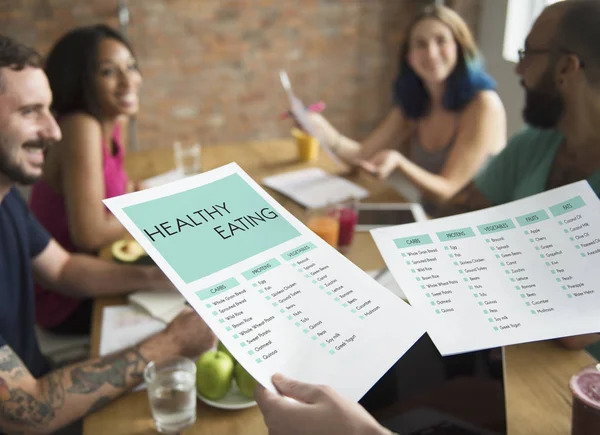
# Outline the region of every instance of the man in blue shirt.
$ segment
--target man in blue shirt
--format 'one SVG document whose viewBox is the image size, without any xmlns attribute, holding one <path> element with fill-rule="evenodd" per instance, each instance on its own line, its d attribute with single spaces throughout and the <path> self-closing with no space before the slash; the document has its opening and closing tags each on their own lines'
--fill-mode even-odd
<svg viewBox="0 0 600 435">
<path fill-rule="evenodd" d="M 94 296 L 121 293 L 139 288 L 165 288 L 167 280 L 158 269 L 118 265 L 88 256 L 69 254 L 56 243 L 32 216 L 13 183 L 31 184 L 41 176 L 45 149 L 61 138 L 61 133 L 49 110 L 52 97 L 48 81 L 40 66 L 38 53 L 0 35 L 0 432 L 49 433 L 76 420 L 110 401 L 141 382 L 143 369 L 149 360 L 160 361 L 173 355 L 195 356 L 215 345 L 215 337 L 198 315 L 192 312 L 183 313 L 171 323 L 165 331 L 125 351 L 103 358 L 98 358 L 52 371 L 39 349 L 34 332 L 33 276 L 50 287 L 71 295 Z"/>
</svg>

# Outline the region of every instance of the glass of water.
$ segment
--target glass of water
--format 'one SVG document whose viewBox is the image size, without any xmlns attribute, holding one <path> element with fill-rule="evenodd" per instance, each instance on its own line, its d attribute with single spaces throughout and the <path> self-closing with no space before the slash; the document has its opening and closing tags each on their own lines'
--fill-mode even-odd
<svg viewBox="0 0 600 435">
<path fill-rule="evenodd" d="M 192 360 L 181 357 L 174 357 L 162 362 L 149 362 L 144 371 L 144 377 L 147 387 L 152 415 L 158 432 L 168 434 L 176 434 L 195 423 L 196 417 L 196 365 Z"/>
<path fill-rule="evenodd" d="M 177 141 L 173 145 L 176 168 L 181 169 L 186 176 L 190 175 L 199 174 L 201 171 L 201 147 L 199 143 Z"/>
</svg>

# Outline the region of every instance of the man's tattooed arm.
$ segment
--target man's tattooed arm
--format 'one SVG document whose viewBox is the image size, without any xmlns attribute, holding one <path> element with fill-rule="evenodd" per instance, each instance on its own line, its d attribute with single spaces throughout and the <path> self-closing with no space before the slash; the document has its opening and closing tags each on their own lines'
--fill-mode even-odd
<svg viewBox="0 0 600 435">
<path fill-rule="evenodd" d="M 473 182 L 472 181 L 441 207 L 434 217 L 434 218 L 445 217 L 483 209 L 493 205 L 479 190 Z"/>
<path fill-rule="evenodd" d="M 71 366 L 57 370 L 37 380 L 33 377 L 20 359 L 9 346 L 0 346 L 0 433 L 24 432 L 29 433 L 41 432 L 45 433 L 53 431 L 94 411 L 107 404 L 128 389 L 138 384 L 142 379 L 142 374 L 147 361 L 136 347 L 121 353 Z"/>
</svg>

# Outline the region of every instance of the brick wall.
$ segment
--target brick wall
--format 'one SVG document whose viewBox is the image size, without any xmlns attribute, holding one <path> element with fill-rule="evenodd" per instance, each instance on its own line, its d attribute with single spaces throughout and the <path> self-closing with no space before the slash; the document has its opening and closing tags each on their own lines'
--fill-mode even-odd
<svg viewBox="0 0 600 435">
<path fill-rule="evenodd" d="M 144 77 L 141 111 L 137 123 L 139 148 L 169 146 L 176 139 L 192 139 L 208 144 L 287 136 L 290 125 L 277 119 L 277 114 L 287 106 L 285 96 L 279 84 L 277 70 L 286 69 L 299 96 L 307 102 L 323 99 L 328 103 L 327 117 L 345 133 L 360 139 L 373 128 L 390 107 L 390 86 L 396 70 L 396 57 L 404 25 L 414 10 L 426 2 L 415 0 L 128 0 L 131 17 L 129 35 L 137 52 Z M 45 53 L 59 36 L 74 26 L 103 22 L 117 27 L 116 0 L 0 0 L 0 31 L 31 45 Z M 480 0 L 454 0 L 446 2 L 465 15 L 471 25 L 475 25 Z"/>
</svg>

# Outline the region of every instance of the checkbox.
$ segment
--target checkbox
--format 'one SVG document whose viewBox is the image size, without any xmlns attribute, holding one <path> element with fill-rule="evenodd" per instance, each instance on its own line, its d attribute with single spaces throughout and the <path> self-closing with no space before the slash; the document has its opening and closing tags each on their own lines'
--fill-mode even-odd
<svg viewBox="0 0 600 435">
<path fill-rule="evenodd" d="M 320 287 L 319 285 L 319 287 L 322 291 L 325 287 L 321 285 Z"/>
<path fill-rule="evenodd" d="M 319 345 L 323 348 L 326 347 L 326 343 L 322 343 Z"/>
<path fill-rule="evenodd" d="M 299 327 L 301 325 L 300 322 L 295 322 L 295 325 Z"/>
<path fill-rule="evenodd" d="M 493 247 L 489 248 L 492 250 L 490 251 L 495 251 L 495 248 Z"/>
<path fill-rule="evenodd" d="M 501 262 L 501 266 L 503 266 L 504 268 L 505 264 L 504 262 L 503 262 Z"/>
<path fill-rule="evenodd" d="M 328 290 L 327 295 L 331 295 L 333 294 L 329 291 Z"/>
<path fill-rule="evenodd" d="M 524 233 L 526 235 L 530 234 L 529 233 L 529 231 L 525 230 Z"/>
<path fill-rule="evenodd" d="M 454 258 L 454 255 L 453 254 L 449 254 L 450 259 L 451 258 Z"/>
<path fill-rule="evenodd" d="M 566 286 L 562 286 L 563 291 L 564 290 L 567 290 L 567 287 Z"/>
<path fill-rule="evenodd" d="M 416 270 L 415 269 L 411 269 L 412 274 L 413 273 L 416 273 Z"/>
<path fill-rule="evenodd" d="M 423 289 L 427 288 L 423 285 L 421 285 L 421 288 Z"/>
<path fill-rule="evenodd" d="M 433 301 L 432 301 L 429 303 L 433 306 L 435 306 L 435 302 Z"/>
<path fill-rule="evenodd" d="M 573 237 L 568 238 L 572 241 L 576 240 L 573 238 L 575 237 Z"/>
<path fill-rule="evenodd" d="M 337 297 L 334 298 L 335 301 L 339 301 L 340 299 Z"/>
<path fill-rule="evenodd" d="M 447 246 L 443 247 L 446 249 L 444 250 L 449 250 L 449 247 Z"/>
<path fill-rule="evenodd" d="M 417 277 L 416 279 L 417 281 L 421 281 L 421 278 Z"/>
<path fill-rule="evenodd" d="M 493 321 L 493 319 L 492 318 L 488 318 L 488 320 L 491 324 Z"/>
<path fill-rule="evenodd" d="M 365 317 L 361 315 L 358 317 L 362 320 L 366 319 L 365 318 Z"/>
<path fill-rule="evenodd" d="M 310 275 L 306 274 L 305 273 L 305 278 L 310 278 Z"/>
<path fill-rule="evenodd" d="M 555 270 L 551 270 L 552 275 L 553 274 L 556 274 L 556 271 Z"/>
<path fill-rule="evenodd" d="M 349 305 L 345 303 L 342 304 L 343 307 L 347 307 Z"/>
<path fill-rule="evenodd" d="M 266 300 L 270 300 L 272 298 L 270 296 L 266 296 L 265 298 Z"/>
<path fill-rule="evenodd" d="M 245 342 L 241 342 L 240 345 L 242 347 L 246 347 L 246 343 Z"/>
<path fill-rule="evenodd" d="M 559 221 L 559 223 L 558 221 L 559 225 L 563 225 L 563 221 Z"/>
<path fill-rule="evenodd" d="M 473 290 L 473 286 L 469 285 L 469 289 L 472 290 Z"/>
<path fill-rule="evenodd" d="M 238 339 L 239 337 L 239 335 L 238 334 L 234 334 L 233 337 L 234 339 Z"/>
<path fill-rule="evenodd" d="M 356 313 L 356 310 L 354 309 L 351 310 L 352 313 Z"/>
<path fill-rule="evenodd" d="M 494 330 L 497 331 L 499 330 L 498 327 L 494 327 Z"/>
<path fill-rule="evenodd" d="M 426 297 L 430 298 L 431 297 L 430 293 L 426 293 Z"/>
<path fill-rule="evenodd" d="M 232 328 L 230 327 L 226 327 L 226 331 L 231 331 Z"/>
<path fill-rule="evenodd" d="M 333 350 L 329 350 L 329 353 L 333 355 L 334 353 L 335 355 L 335 351 L 332 349 Z"/>
<path fill-rule="evenodd" d="M 315 341 L 317 340 L 317 336 L 312 336 L 311 339 Z"/>
<path fill-rule="evenodd" d="M 535 315 L 536 313 L 536 311 L 535 310 L 531 310 L 531 313 Z"/>
<path fill-rule="evenodd" d="M 213 306 L 210 304 L 206 304 L 207 309 L 208 308 L 211 308 Z"/>
<path fill-rule="evenodd" d="M 488 243 L 491 241 L 489 239 L 485 239 L 485 242 Z"/>
<path fill-rule="evenodd" d="M 510 278 L 511 283 L 512 282 L 515 282 L 515 279 L 514 278 Z"/>
<path fill-rule="evenodd" d="M 302 273 L 303 271 L 303 269 L 298 269 L 298 272 Z"/>
<path fill-rule="evenodd" d="M 436 310 L 436 314 L 440 314 L 440 310 Z"/>
<path fill-rule="evenodd" d="M 454 264 L 454 265 L 458 266 L 459 264 L 459 263 L 455 261 Z"/>
<path fill-rule="evenodd" d="M 514 287 L 518 290 L 519 290 L 522 288 L 519 286 Z"/>
<path fill-rule="evenodd" d="M 538 252 L 540 249 L 540 247 L 536 246 L 535 248 Z"/>
<path fill-rule="evenodd" d="M 284 313 L 286 311 L 284 309 L 280 309 L 280 313 Z"/>
<path fill-rule="evenodd" d="M 263 290 L 259 290 L 259 293 L 262 294 L 265 292 Z"/>
<path fill-rule="evenodd" d="M 463 270 L 459 270 L 459 273 L 462 274 L 465 272 Z"/>
<path fill-rule="evenodd" d="M 308 329 L 304 329 L 303 331 L 305 334 L 309 332 L 309 330 Z"/>
<path fill-rule="evenodd" d="M 294 318 L 290 315 L 286 317 L 289 319 L 287 320 L 291 320 Z"/>
<path fill-rule="evenodd" d="M 466 282 L 468 282 L 468 278 L 467 279 L 466 277 L 462 279 Z"/>
<path fill-rule="evenodd" d="M 257 287 L 257 283 L 253 283 L 252 285 L 253 287 Z"/>
<path fill-rule="evenodd" d="M 254 351 L 253 350 L 249 350 L 248 353 L 250 356 L 254 354 Z"/>
<path fill-rule="evenodd" d="M 262 359 L 258 358 L 255 360 L 257 364 L 261 364 L 262 363 Z"/>
<path fill-rule="evenodd" d="M 540 254 L 540 258 L 545 258 L 545 255 L 544 254 Z"/>
<path fill-rule="evenodd" d="M 404 253 L 402 253 L 402 257 L 406 257 L 406 254 Z"/>
<path fill-rule="evenodd" d="M 225 320 L 223 319 L 219 319 L 219 323 L 222 323 L 220 324 L 225 323 Z"/>
<path fill-rule="evenodd" d="M 575 249 L 579 249 L 582 247 L 579 245 L 574 246 L 577 248 Z"/>
<path fill-rule="evenodd" d="M 213 311 L 212 314 L 214 315 L 218 315 L 219 313 L 217 311 Z"/>
<path fill-rule="evenodd" d="M 568 298 L 572 298 L 572 295 L 571 294 L 567 294 Z"/>
<path fill-rule="evenodd" d="M 480 297 L 477 295 L 479 294 L 474 293 L 473 296 L 476 298 Z"/>
<path fill-rule="evenodd" d="M 498 260 L 500 257 L 500 256 L 501 255 L 497 254 L 495 255 Z"/>
<path fill-rule="evenodd" d="M 482 306 L 484 305 L 483 302 L 479 302 L 479 305 Z"/>
<path fill-rule="evenodd" d="M 505 274 L 510 274 L 510 271 L 509 270 L 505 270 Z"/>
<path fill-rule="evenodd" d="M 313 285 L 314 284 L 317 284 L 317 281 L 316 280 L 312 280 Z"/>
<path fill-rule="evenodd" d="M 521 298 L 526 298 L 525 294 L 520 294 Z"/>
<path fill-rule="evenodd" d="M 531 238 L 528 240 L 533 243 L 535 241 L 533 240 L 535 239 Z"/>
<path fill-rule="evenodd" d="M 484 310 L 484 312 L 483 310 L 484 314 L 489 314 L 488 310 Z"/>
<path fill-rule="evenodd" d="M 564 233 L 568 233 L 570 231 L 568 229 L 564 229 Z"/>
<path fill-rule="evenodd" d="M 406 261 L 406 264 L 409 265 L 412 263 L 410 261 Z"/>
<path fill-rule="evenodd" d="M 560 278 L 556 278 L 557 283 L 558 282 L 561 282 L 561 279 Z"/>
<path fill-rule="evenodd" d="M 526 302 L 526 305 L 529 306 L 531 305 L 530 302 Z"/>
<path fill-rule="evenodd" d="M 581 257 L 586 257 L 586 254 L 582 253 L 581 252 Z"/>
<path fill-rule="evenodd" d="M 549 262 L 545 262 L 546 266 L 550 266 L 550 263 Z"/>
</svg>

